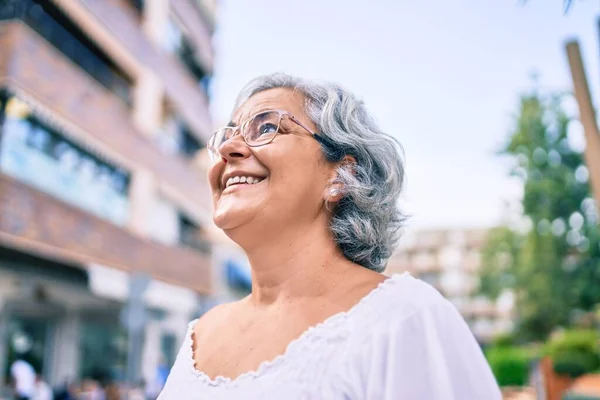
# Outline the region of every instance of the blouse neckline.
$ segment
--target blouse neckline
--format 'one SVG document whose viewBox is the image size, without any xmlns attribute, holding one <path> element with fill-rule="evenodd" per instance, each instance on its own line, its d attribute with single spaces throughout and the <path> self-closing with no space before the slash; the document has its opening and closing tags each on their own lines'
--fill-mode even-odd
<svg viewBox="0 0 600 400">
<path fill-rule="evenodd" d="M 348 318 L 374 300 L 374 298 L 382 293 L 387 289 L 395 285 L 403 278 L 410 275 L 406 272 L 399 274 L 395 274 L 381 282 L 354 305 L 350 309 L 333 314 L 321 322 L 309 327 L 287 345 L 284 352 L 272 359 L 261 362 L 256 369 L 241 374 L 235 378 L 220 376 L 211 378 L 205 373 L 196 368 L 193 352 L 193 331 L 198 319 L 194 320 L 189 323 L 184 343 L 186 356 L 185 361 L 193 376 L 198 380 L 210 386 L 218 386 L 222 387 L 231 386 L 235 386 L 244 381 L 253 380 L 265 374 L 269 371 L 294 358 L 299 354 L 302 354 L 302 348 L 305 343 L 316 340 L 320 337 L 325 336 L 331 331 L 335 331 L 338 327 L 346 322 Z"/>
</svg>

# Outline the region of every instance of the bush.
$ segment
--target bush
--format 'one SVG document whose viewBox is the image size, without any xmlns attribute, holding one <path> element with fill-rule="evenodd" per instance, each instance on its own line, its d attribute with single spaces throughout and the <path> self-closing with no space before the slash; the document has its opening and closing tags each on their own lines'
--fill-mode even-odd
<svg viewBox="0 0 600 400">
<path fill-rule="evenodd" d="M 597 356 L 591 353 L 571 352 L 564 353 L 561 353 L 555 356 L 553 360 L 553 367 L 555 372 L 560 375 L 568 376 L 572 378 L 576 378 L 589 372 L 593 372 L 597 365 Z"/>
<path fill-rule="evenodd" d="M 553 360 L 554 369 L 557 374 L 576 378 L 584 374 L 595 371 L 600 365 L 600 354 L 599 337 L 597 332 L 593 330 L 571 330 L 564 332 L 552 339 L 548 342 L 544 352 Z"/>
<path fill-rule="evenodd" d="M 517 341 L 514 335 L 510 333 L 506 333 L 498 336 L 492 341 L 492 346 L 497 347 L 509 347 L 513 346 L 517 344 Z"/>
<path fill-rule="evenodd" d="M 485 354 L 492 370 L 500 386 L 523 386 L 527 383 L 529 372 L 530 364 L 536 357 L 535 351 L 528 347 L 506 346 L 501 345 L 488 348 Z"/>
</svg>

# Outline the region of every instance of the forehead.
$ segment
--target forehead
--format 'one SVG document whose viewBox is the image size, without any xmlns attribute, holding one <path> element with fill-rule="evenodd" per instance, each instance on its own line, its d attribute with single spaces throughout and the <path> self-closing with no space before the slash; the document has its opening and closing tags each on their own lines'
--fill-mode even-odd
<svg viewBox="0 0 600 400">
<path fill-rule="evenodd" d="M 260 92 L 254 95 L 247 100 L 236 109 L 233 114 L 232 120 L 237 123 L 243 122 L 247 118 L 259 112 L 267 110 L 285 110 L 299 117 L 304 114 L 304 98 L 303 94 L 290 88 L 276 88 Z"/>
</svg>

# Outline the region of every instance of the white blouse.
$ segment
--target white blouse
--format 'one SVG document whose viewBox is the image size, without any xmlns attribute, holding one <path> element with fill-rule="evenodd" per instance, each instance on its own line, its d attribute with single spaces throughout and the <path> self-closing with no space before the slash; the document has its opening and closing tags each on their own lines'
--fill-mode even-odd
<svg viewBox="0 0 600 400">
<path fill-rule="evenodd" d="M 213 379 L 194 368 L 192 348 L 192 331 L 196 320 L 190 323 L 186 337 L 159 400 L 234 399 L 318 399 L 379 399 L 392 400 L 415 399 L 440 400 L 501 399 L 500 390 L 482 353 L 468 327 L 455 308 L 432 287 L 408 274 L 401 274 L 385 280 L 347 312 L 341 312 L 310 328 L 288 345 L 285 353 L 270 361 L 263 362 L 256 371 L 248 372 L 235 379 L 220 377 Z"/>
</svg>

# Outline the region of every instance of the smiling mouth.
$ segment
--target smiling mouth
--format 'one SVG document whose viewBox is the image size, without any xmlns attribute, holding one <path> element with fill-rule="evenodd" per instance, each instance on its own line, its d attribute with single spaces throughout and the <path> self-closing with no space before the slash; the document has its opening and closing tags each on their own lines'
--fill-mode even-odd
<svg viewBox="0 0 600 400">
<path fill-rule="evenodd" d="M 233 177 L 230 177 L 227 181 L 225 185 L 225 189 L 236 186 L 239 186 L 244 185 L 249 186 L 254 185 L 263 181 L 266 178 L 262 178 L 247 176 L 237 176 Z"/>
</svg>

